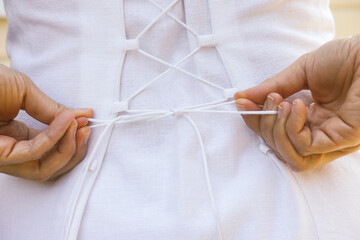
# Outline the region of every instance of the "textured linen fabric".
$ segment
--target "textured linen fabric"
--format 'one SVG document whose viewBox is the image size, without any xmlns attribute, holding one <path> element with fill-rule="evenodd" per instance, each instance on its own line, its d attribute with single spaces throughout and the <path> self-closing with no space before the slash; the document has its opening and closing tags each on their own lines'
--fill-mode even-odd
<svg viewBox="0 0 360 240">
<path fill-rule="evenodd" d="M 191 124 L 183 116 L 170 116 L 157 120 L 115 125 L 108 144 L 105 140 L 93 158 L 103 163 L 95 166 L 95 171 L 89 171 L 86 167 L 96 143 L 104 128 L 94 128 L 89 143 L 89 153 L 83 162 L 72 171 L 54 183 L 41 183 L 0 175 L 0 239 L 12 240 L 23 239 L 204 239 L 219 239 L 214 213 L 209 196 L 199 141 Z M 360 165 L 357 153 L 336 161 L 320 169 L 298 174 L 293 173 L 271 153 L 265 154 L 259 148 L 260 141 L 246 126 L 239 115 L 200 113 L 187 114 L 193 119 L 201 134 L 209 166 L 209 174 L 224 239 L 355 239 L 359 234 L 360 211 L 359 204 Z M 111 0 L 107 1 L 81 0 L 48 1 L 36 0 L 5 0 L 9 29 L 7 47 L 13 68 L 29 75 L 40 88 L 54 99 L 70 107 L 93 107 L 97 119 L 111 119 L 116 116 L 112 111 L 113 103 L 127 98 L 142 86 L 166 70 L 167 66 L 145 57 L 135 50 L 126 51 L 127 39 L 133 39 L 162 12 L 159 7 L 146 0 Z M 177 3 L 168 11 L 201 35 L 214 34 L 217 46 L 203 48 L 178 67 L 226 88 L 244 89 L 253 86 L 278 72 L 303 54 L 316 48 L 333 37 L 333 21 L 327 1 L 231 0 L 184 0 Z M 222 92 L 176 70 L 172 70 L 129 102 L 130 109 L 165 109 L 176 108 L 224 99 Z M 193 50 L 197 44 L 196 38 L 165 13 L 154 25 L 139 38 L 139 48 L 173 65 Z M 29 122 L 30 126 L 44 128 L 22 113 L 19 119 Z M 155 0 L 164 9 L 174 2 L 169 0 Z M 225 109 L 234 110 L 232 105 Z M 82 176 L 85 184 L 80 185 Z"/>
</svg>

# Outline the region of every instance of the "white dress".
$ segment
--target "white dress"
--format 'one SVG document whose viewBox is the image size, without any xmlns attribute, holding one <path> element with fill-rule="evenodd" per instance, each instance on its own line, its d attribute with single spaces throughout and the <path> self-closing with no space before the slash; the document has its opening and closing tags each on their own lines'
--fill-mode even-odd
<svg viewBox="0 0 360 240">
<path fill-rule="evenodd" d="M 333 20 L 326 0 L 265 0 L 110 0 L 106 1 L 84 0 L 5 0 L 9 29 L 7 47 L 13 68 L 29 75 L 40 88 L 54 99 L 70 107 L 92 107 L 95 111 L 95 120 L 87 157 L 80 165 L 54 183 L 41 183 L 0 175 L 0 240 L 34 239 L 38 240 L 61 239 L 128 239 L 135 240 L 152 239 L 194 239 L 201 240 L 224 239 L 228 240 L 247 239 L 356 239 L 360 234 L 358 226 L 360 221 L 360 165 L 358 153 L 336 161 L 320 169 L 298 174 L 292 172 L 246 127 L 240 115 L 210 111 L 216 110 L 235 111 L 233 103 L 201 111 L 199 107 L 184 109 L 185 107 L 229 100 L 234 91 L 253 86 L 283 69 L 304 53 L 316 48 L 333 37 Z M 22 114 L 19 118 L 33 126 L 44 127 Z M 116 125 L 113 119 L 122 115 Z"/>
</svg>

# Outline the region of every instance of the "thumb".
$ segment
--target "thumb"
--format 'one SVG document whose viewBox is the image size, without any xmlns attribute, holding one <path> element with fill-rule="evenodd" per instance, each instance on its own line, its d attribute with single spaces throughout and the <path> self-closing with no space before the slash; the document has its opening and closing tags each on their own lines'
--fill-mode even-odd
<svg viewBox="0 0 360 240">
<path fill-rule="evenodd" d="M 25 92 L 21 109 L 25 110 L 29 115 L 45 124 L 49 125 L 55 118 L 58 114 L 66 110 L 65 106 L 60 104 L 53 100 L 44 93 L 34 84 L 30 78 L 23 74 L 19 73 L 25 85 Z"/>
<path fill-rule="evenodd" d="M 258 136 L 262 137 L 260 126 L 260 122 L 261 116 L 259 115 L 242 115 L 243 118 L 247 126 L 255 132 Z M 260 111 L 262 110 L 258 105 L 247 99 L 241 98 L 235 101 L 236 106 L 239 111 Z"/>
<path fill-rule="evenodd" d="M 235 93 L 234 99 L 245 98 L 250 100 L 258 104 L 263 104 L 266 98 L 270 93 L 275 92 L 279 94 L 284 98 L 286 98 L 297 92 L 307 88 L 306 67 L 306 61 L 309 55 L 307 54 L 301 57 L 296 61 L 288 67 L 274 76 L 264 81 L 258 85 L 246 90 Z"/>
<path fill-rule="evenodd" d="M 93 113 L 92 109 L 87 108 L 79 109 L 70 109 L 61 104 L 60 104 L 53 100 L 44 93 L 32 82 L 30 78 L 25 75 L 20 73 L 20 75 L 25 83 L 26 87 L 26 92 L 24 96 L 22 108 L 24 110 L 31 116 L 41 122 L 48 125 L 61 113 L 66 110 L 69 110 L 73 112 L 76 118 L 79 117 L 92 117 Z"/>
</svg>

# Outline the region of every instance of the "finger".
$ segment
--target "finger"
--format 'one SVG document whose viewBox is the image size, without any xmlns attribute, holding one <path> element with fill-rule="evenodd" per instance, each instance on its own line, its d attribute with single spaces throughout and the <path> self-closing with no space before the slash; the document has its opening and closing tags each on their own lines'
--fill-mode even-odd
<svg viewBox="0 0 360 240">
<path fill-rule="evenodd" d="M 315 154 L 304 157 L 304 165 L 295 167 L 290 167 L 295 171 L 302 171 L 319 168 L 341 157 L 345 156 L 349 154 L 357 151 L 360 149 L 360 145 L 352 147 L 351 147 L 336 151 L 322 154 Z"/>
<path fill-rule="evenodd" d="M 18 177 L 34 180 L 46 181 L 56 172 L 60 169 L 64 167 L 70 160 L 76 150 L 76 136 L 77 124 L 73 122 L 63 137 L 56 146 L 39 160 L 35 160 L 19 164 L 1 166 L 0 171 L 6 174 Z"/>
<path fill-rule="evenodd" d="M 75 116 L 75 118 L 86 117 L 84 118 L 89 118 L 93 117 L 94 114 L 92 109 L 90 108 L 83 108 L 79 109 L 71 109 L 73 112 Z"/>
<path fill-rule="evenodd" d="M 80 118 L 76 118 L 76 120 L 78 124 L 78 129 L 79 129 L 87 125 L 88 123 L 88 119 L 85 117 L 78 117 Z"/>
<path fill-rule="evenodd" d="M 284 161 L 286 161 L 292 169 L 302 169 L 304 164 L 304 158 L 298 154 L 289 139 L 287 135 L 286 128 L 286 123 L 290 114 L 291 110 L 291 104 L 286 102 L 282 102 L 284 103 L 279 104 L 278 111 L 277 120 L 276 120 L 273 133 L 274 133 L 274 138 L 277 151 Z"/>
<path fill-rule="evenodd" d="M 65 111 L 58 116 L 50 125 L 46 130 L 42 132 L 32 139 L 27 141 L 13 142 L 15 141 L 9 142 L 5 146 L 4 144 L 0 145 L 0 165 L 7 164 L 16 164 L 38 159 L 44 154 L 50 150 L 64 135 L 70 125 L 74 120 L 76 125 L 77 124 L 71 111 Z"/>
<path fill-rule="evenodd" d="M 287 162 L 286 163 L 285 159 L 283 159 L 283 158 L 277 151 L 273 151 L 277 158 L 281 161 L 286 164 Z"/>
<path fill-rule="evenodd" d="M 342 149 L 359 145 L 360 143 L 360 131 L 358 131 L 346 121 L 341 115 L 341 111 L 332 111 L 325 108 L 319 104 L 313 104 L 309 105 L 307 112 L 307 120 L 310 126 L 311 130 L 311 138 L 312 140 L 310 145 L 311 153 L 322 153 L 333 152 Z M 353 116 L 355 114 L 349 114 Z"/>
<path fill-rule="evenodd" d="M 41 122 L 48 125 L 62 112 L 69 109 L 64 106 L 65 105 L 60 104 L 53 100 L 40 90 L 25 74 L 19 73 L 19 75 L 22 79 L 25 85 L 26 91 L 24 95 L 22 109 L 26 111 L 29 115 Z M 79 116 L 88 117 L 93 117 L 93 110 L 88 108 L 82 109 L 71 109 L 76 117 L 81 117 Z"/>
<path fill-rule="evenodd" d="M 260 120 L 260 128 L 263 139 L 264 139 L 268 146 L 274 150 L 276 149 L 275 141 L 274 139 L 273 130 L 277 116 L 273 114 L 269 115 L 261 115 Z M 269 94 L 264 104 L 263 110 L 268 111 L 275 110 L 278 108 L 278 104 L 282 102 L 284 100 L 283 99 L 279 94 L 275 93 L 270 93 L 272 94 Z"/>
<path fill-rule="evenodd" d="M 291 107 L 291 111 L 289 115 L 288 119 L 286 123 L 286 131 L 289 138 L 292 144 L 295 148 L 297 152 L 302 156 L 307 156 L 313 154 L 311 147 L 312 143 L 312 139 L 311 130 L 305 125 L 306 121 L 306 107 L 304 103 L 299 99 L 295 99 Z"/>
<path fill-rule="evenodd" d="M 258 115 L 242 115 L 243 118 L 247 126 L 255 132 L 258 136 L 262 137 L 260 127 L 260 116 Z M 247 99 L 237 99 L 235 103 L 238 110 L 241 111 L 261 111 L 261 109 L 258 105 Z"/>
<path fill-rule="evenodd" d="M 58 114 L 66 109 L 64 106 L 56 102 L 49 97 L 38 88 L 30 79 L 30 78 L 23 74 L 19 73 L 20 76 L 24 82 L 26 87 L 26 92 L 24 96 L 23 101 L 22 109 L 26 111 L 29 115 L 45 124 L 49 125 L 55 118 Z"/>
<path fill-rule="evenodd" d="M 292 106 L 287 105 L 286 109 L 288 112 L 288 118 L 285 125 L 285 130 L 289 139 L 291 144 L 288 144 L 284 135 L 282 140 L 277 134 L 276 139 L 276 144 L 281 155 L 288 162 L 290 167 L 295 171 L 301 171 L 318 168 L 338 158 L 356 151 L 360 148 L 359 146 L 350 147 L 330 152 L 328 150 L 329 144 L 323 149 L 328 151 L 326 152 L 322 152 L 315 146 L 314 148 L 312 137 L 312 133 L 310 129 L 304 125 L 306 121 L 306 108 L 304 103 L 300 100 L 295 100 Z"/>
<path fill-rule="evenodd" d="M 88 127 L 83 127 L 78 130 L 76 136 L 76 151 L 72 158 L 66 165 L 66 166 L 59 170 L 52 176 L 50 180 L 53 181 L 55 180 L 64 174 L 68 172 L 80 163 L 85 157 L 87 152 L 88 142 L 89 137 L 91 133 L 91 129 Z"/>
<path fill-rule="evenodd" d="M 29 139 L 29 129 L 23 122 L 14 120 L 10 120 L 6 125 L 0 127 L 0 135 L 2 135 L 10 137 L 15 139 L 16 141 L 27 140 Z"/>
<path fill-rule="evenodd" d="M 258 104 L 262 104 L 270 93 L 275 92 L 279 93 L 284 99 L 299 91 L 307 88 L 307 82 L 305 70 L 307 55 L 304 55 L 301 57 L 291 65 L 282 71 L 258 85 L 249 89 L 235 93 L 234 99 L 242 98 L 246 98 Z"/>
<path fill-rule="evenodd" d="M 36 129 L 32 128 L 28 128 L 29 132 L 28 140 L 31 139 L 32 139 L 42 132 L 41 130 Z"/>
</svg>

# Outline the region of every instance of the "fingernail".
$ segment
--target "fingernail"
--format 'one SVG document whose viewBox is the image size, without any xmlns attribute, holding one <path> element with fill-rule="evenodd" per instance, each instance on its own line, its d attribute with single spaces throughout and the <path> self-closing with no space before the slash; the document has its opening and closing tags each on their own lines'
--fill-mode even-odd
<svg viewBox="0 0 360 240">
<path fill-rule="evenodd" d="M 291 112 L 294 112 L 295 110 L 295 109 L 297 102 L 295 99 L 292 104 Z"/>
<path fill-rule="evenodd" d="M 282 109 L 283 110 L 281 106 L 278 106 L 277 120 L 278 119 L 280 119 L 282 113 Z"/>
<path fill-rule="evenodd" d="M 240 105 L 237 104 L 236 106 L 238 111 L 246 111 L 246 110 L 245 106 L 238 104 Z"/>
<path fill-rule="evenodd" d="M 86 145 L 88 141 L 90 136 L 91 130 L 90 130 L 88 134 L 85 135 L 83 142 L 84 145 Z"/>
<path fill-rule="evenodd" d="M 273 98 L 269 95 L 268 94 L 265 104 L 266 104 L 265 108 L 266 106 L 266 109 L 272 110 L 274 106 L 275 102 L 274 98 Z"/>
</svg>

